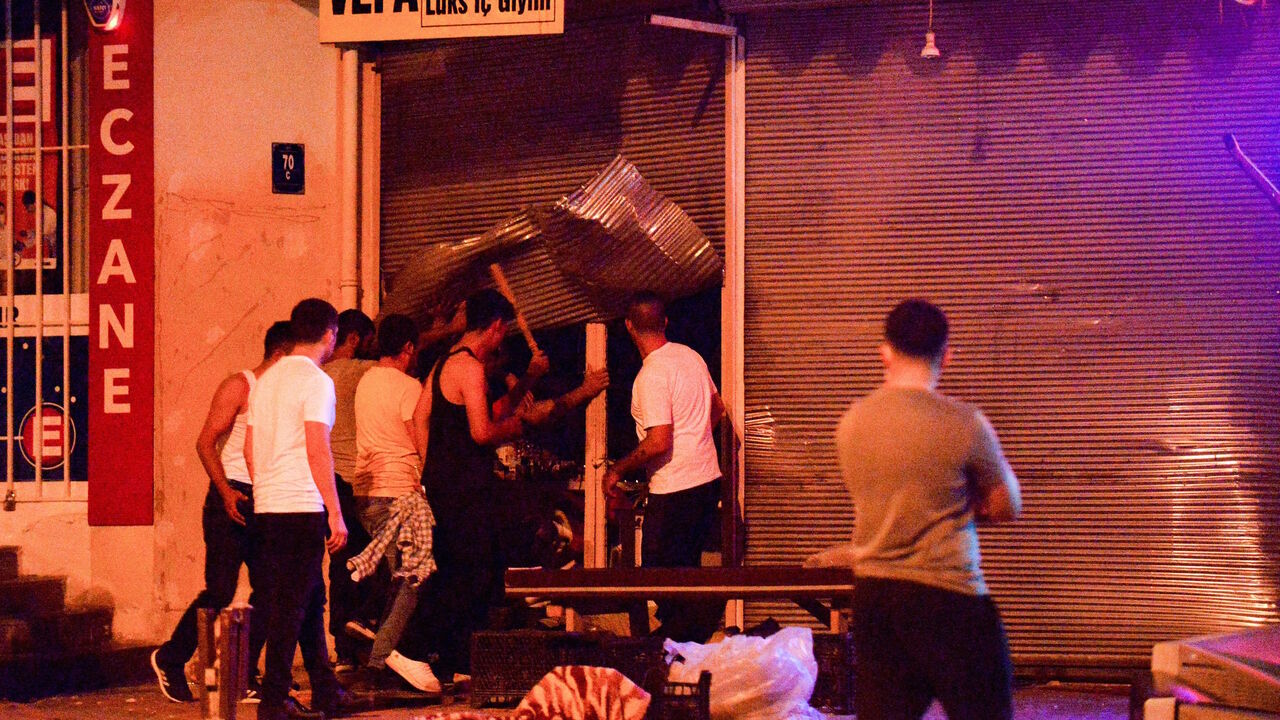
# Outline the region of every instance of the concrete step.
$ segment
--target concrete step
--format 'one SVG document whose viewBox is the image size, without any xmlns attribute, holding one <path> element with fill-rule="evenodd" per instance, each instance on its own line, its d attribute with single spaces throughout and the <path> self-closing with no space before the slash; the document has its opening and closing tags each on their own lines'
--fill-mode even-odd
<svg viewBox="0 0 1280 720">
<path fill-rule="evenodd" d="M 63 652 L 75 652 L 99 649 L 109 645 L 112 638 L 113 608 L 104 606 L 88 606 L 60 610 L 55 612 L 22 617 L 0 617 L 0 661 L 26 654 L 42 654 L 51 655 Z"/>
<path fill-rule="evenodd" d="M 19 568 L 20 548 L 17 546 L 0 546 L 0 581 L 15 579 L 19 577 Z"/>
<path fill-rule="evenodd" d="M 0 660 L 0 699 L 24 702 L 61 693 L 79 692 L 129 684 L 136 684 L 154 680 L 149 659 L 155 645 L 113 644 L 99 649 L 52 654 L 30 653 Z"/>
<path fill-rule="evenodd" d="M 65 577 L 45 576 L 21 576 L 14 579 L 0 581 L 0 616 L 21 616 L 50 614 L 62 609 L 65 605 L 66 581 Z"/>
</svg>

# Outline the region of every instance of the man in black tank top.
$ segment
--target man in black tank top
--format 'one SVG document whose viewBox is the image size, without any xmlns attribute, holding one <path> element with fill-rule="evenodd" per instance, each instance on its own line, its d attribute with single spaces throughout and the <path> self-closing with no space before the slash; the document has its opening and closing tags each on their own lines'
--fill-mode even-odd
<svg viewBox="0 0 1280 720">
<path fill-rule="evenodd" d="M 497 496 L 494 484 L 495 446 L 519 436 L 528 420 L 511 404 L 505 416 L 493 416 L 488 393 L 484 362 L 498 350 L 516 313 L 510 303 L 494 290 L 483 290 L 466 299 L 466 330 L 459 341 L 436 364 L 427 379 L 414 416 L 415 438 L 423 463 L 423 484 L 436 521 L 433 549 L 438 570 L 428 579 L 413 638 L 407 633 L 393 663 L 390 657 L 387 664 L 412 684 L 425 683 L 431 669 L 442 682 L 449 682 L 455 673 L 468 673 L 471 634 L 484 626 L 490 608 L 503 597 L 503 571 L 498 540 L 500 520 L 493 508 Z M 523 382 L 533 382 L 550 368 L 544 355 L 537 354 Z M 422 660 L 430 653 L 438 653 L 438 659 L 429 666 Z"/>
</svg>

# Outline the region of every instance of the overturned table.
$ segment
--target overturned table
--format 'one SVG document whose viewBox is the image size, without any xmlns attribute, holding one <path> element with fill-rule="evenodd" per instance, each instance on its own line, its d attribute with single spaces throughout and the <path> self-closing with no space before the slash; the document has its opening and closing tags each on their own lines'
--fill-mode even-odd
<svg viewBox="0 0 1280 720">
<path fill-rule="evenodd" d="M 853 571 L 847 568 L 808 568 L 792 566 L 754 566 L 746 567 L 568 569 L 564 570 L 514 569 L 506 571 L 506 596 L 513 598 L 534 597 L 546 599 L 576 612 L 589 614 L 624 609 L 628 610 L 633 636 L 647 630 L 647 609 L 640 603 L 652 599 L 714 600 L 789 599 L 821 621 L 829 623 L 834 631 L 842 631 L 839 609 L 851 607 L 854 582 Z"/>
</svg>

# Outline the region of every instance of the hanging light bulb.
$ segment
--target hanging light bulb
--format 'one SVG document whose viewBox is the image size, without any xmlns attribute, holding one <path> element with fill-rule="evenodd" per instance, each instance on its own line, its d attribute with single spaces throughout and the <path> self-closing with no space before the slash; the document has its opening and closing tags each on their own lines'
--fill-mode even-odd
<svg viewBox="0 0 1280 720">
<path fill-rule="evenodd" d="M 933 0 L 929 0 L 929 11 L 928 28 L 926 33 L 925 46 L 921 49 L 920 57 L 927 59 L 935 59 L 940 58 L 941 54 L 936 44 L 935 34 L 933 30 Z"/>
<path fill-rule="evenodd" d="M 931 30 L 926 32 L 926 38 L 925 45 L 922 49 L 920 54 L 922 58 L 931 59 L 939 58 L 941 55 L 940 51 L 936 45 L 934 32 Z"/>
</svg>

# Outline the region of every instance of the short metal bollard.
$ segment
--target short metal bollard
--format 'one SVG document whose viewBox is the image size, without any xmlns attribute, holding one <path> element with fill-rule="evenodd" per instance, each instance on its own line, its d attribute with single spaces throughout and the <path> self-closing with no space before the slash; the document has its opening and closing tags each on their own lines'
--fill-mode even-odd
<svg viewBox="0 0 1280 720">
<path fill-rule="evenodd" d="M 250 605 L 239 605 L 226 608 L 217 616 L 213 610 L 201 609 L 198 615 L 197 694 L 201 709 L 201 717 L 205 720 L 235 720 L 238 705 L 246 690 L 250 658 L 248 650 Z"/>
</svg>

